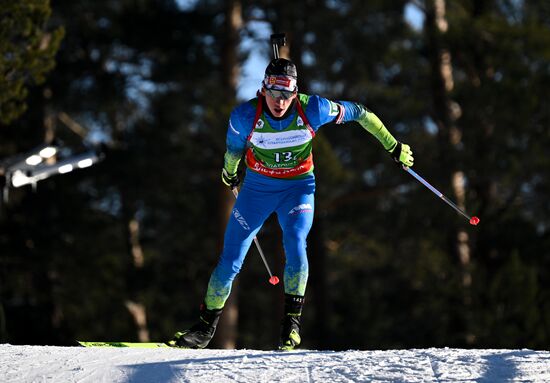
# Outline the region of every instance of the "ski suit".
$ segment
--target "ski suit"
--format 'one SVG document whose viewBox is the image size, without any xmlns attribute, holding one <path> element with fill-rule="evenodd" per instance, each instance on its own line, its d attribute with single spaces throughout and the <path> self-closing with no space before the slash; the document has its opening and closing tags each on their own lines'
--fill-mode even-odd
<svg viewBox="0 0 550 383">
<path fill-rule="evenodd" d="M 226 165 L 231 162 L 235 170 L 244 153 L 247 167 L 246 176 L 226 227 L 223 250 L 218 263 L 210 277 L 205 302 L 207 309 L 221 309 L 229 296 L 233 280 L 239 272 L 253 239 L 269 216 L 275 211 L 283 234 L 283 243 L 286 259 L 284 273 L 284 289 L 286 294 L 304 296 L 308 277 L 308 263 L 306 251 L 306 239 L 313 222 L 315 183 L 311 142 L 315 134 L 322 125 L 333 122 L 338 124 L 355 120 L 379 140 L 387 151 L 398 143 L 376 116 L 361 104 L 345 101 L 334 102 L 316 95 L 299 94 L 287 113 L 281 118 L 271 117 L 262 95 L 255 98 L 238 106 L 231 113 L 226 139 L 227 151 L 224 158 Z"/>
</svg>

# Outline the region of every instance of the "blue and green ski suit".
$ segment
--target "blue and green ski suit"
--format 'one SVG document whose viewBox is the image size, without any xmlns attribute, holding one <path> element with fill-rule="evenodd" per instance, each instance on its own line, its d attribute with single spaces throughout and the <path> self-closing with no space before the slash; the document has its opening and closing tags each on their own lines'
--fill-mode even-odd
<svg viewBox="0 0 550 383">
<path fill-rule="evenodd" d="M 277 152 L 277 148 L 285 146 L 300 133 L 312 138 L 320 127 L 331 122 L 340 123 L 357 121 L 380 141 L 387 151 L 396 145 L 396 141 L 376 116 L 361 104 L 345 101 L 334 102 L 322 97 L 299 94 L 289 111 L 282 118 L 274 118 L 267 112 L 267 106 L 261 95 L 236 107 L 231 114 L 226 138 L 227 150 L 224 161 L 233 160 L 237 165 L 246 150 L 247 172 L 225 231 L 223 250 L 218 263 L 210 278 L 205 301 L 207 309 L 219 309 L 223 307 L 230 293 L 233 280 L 239 272 L 253 239 L 271 213 L 276 213 L 283 233 L 283 243 L 286 259 L 284 274 L 284 289 L 286 294 L 304 296 L 308 277 L 308 262 L 306 250 L 306 239 L 312 225 L 314 213 L 315 180 L 312 163 L 297 175 L 292 173 L 288 176 L 270 176 L 269 169 L 263 172 L 253 167 L 253 149 L 257 149 L 258 162 L 261 168 L 262 159 L 273 154 L 273 161 L 268 165 L 277 169 L 278 164 L 289 152 Z M 262 131 L 269 133 L 253 136 L 254 130 Z M 307 140 L 302 140 L 303 147 L 307 146 Z M 260 155 L 261 148 L 268 150 Z M 271 141 L 268 147 L 265 141 Z M 304 164 L 308 163 L 302 158 Z"/>
</svg>

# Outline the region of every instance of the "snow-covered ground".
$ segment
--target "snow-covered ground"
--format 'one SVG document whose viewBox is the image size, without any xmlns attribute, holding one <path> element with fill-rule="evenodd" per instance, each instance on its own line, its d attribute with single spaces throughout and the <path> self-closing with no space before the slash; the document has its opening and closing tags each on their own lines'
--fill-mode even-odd
<svg viewBox="0 0 550 383">
<path fill-rule="evenodd" d="M 550 382 L 550 351 L 515 350 L 420 349 L 377 351 L 347 351 L 341 352 L 301 350 L 286 353 L 250 350 L 209 350 L 100 348 L 34 346 L 16 346 L 4 344 L 0 346 L 0 382 L 113 382 L 117 383 L 136 382 L 326 382 L 536 382 Z"/>
</svg>

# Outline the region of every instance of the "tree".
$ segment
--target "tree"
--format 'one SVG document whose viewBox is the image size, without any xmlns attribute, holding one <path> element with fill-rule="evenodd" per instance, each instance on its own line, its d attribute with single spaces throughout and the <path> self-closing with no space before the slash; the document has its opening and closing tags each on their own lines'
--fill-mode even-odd
<svg viewBox="0 0 550 383">
<path fill-rule="evenodd" d="M 243 27 L 242 6 L 239 0 L 226 1 L 224 13 L 225 17 L 222 47 L 222 61 L 221 65 L 222 79 L 222 89 L 224 104 L 230 105 L 235 103 L 240 70 L 240 62 L 238 53 L 240 40 L 239 35 Z M 216 336 L 213 340 L 213 346 L 219 348 L 234 349 L 237 343 L 239 310 L 238 301 L 238 281 L 234 280 L 232 288 L 232 292 L 224 307 L 224 314 L 219 323 Z M 225 230 L 234 202 L 234 197 L 231 191 L 224 184 L 220 183 L 220 195 L 218 247 L 220 254 L 223 248 L 223 238 Z M 217 130 L 222 138 L 225 134 L 225 125 L 220 124 Z"/>
<path fill-rule="evenodd" d="M 439 155 L 442 168 L 451 174 L 450 178 L 453 197 L 460 209 L 465 210 L 466 193 L 465 189 L 466 181 L 464 169 L 461 169 L 460 152 L 464 145 L 462 128 L 457 123 L 461 114 L 461 107 L 452 97 L 454 86 L 452 55 L 444 42 L 444 35 L 448 32 L 447 7 L 445 0 L 425 1 L 425 27 L 427 49 L 431 70 L 431 78 L 433 110 L 431 116 L 438 129 Z M 472 284 L 471 261 L 471 251 L 468 232 L 463 224 L 453 230 L 451 235 L 452 251 L 457 257 L 461 266 L 462 278 L 464 316 L 464 322 L 465 342 L 473 342 L 473 335 L 469 333 L 472 300 L 470 288 Z"/>
<path fill-rule="evenodd" d="M 50 0 L 25 0 L 17 1 L 1 0 L 0 5 L 0 71 L 2 75 L 0 79 L 0 123 L 8 124 L 20 116 L 27 108 L 26 101 L 29 87 L 44 83 L 47 73 L 53 69 L 55 64 L 55 55 L 58 50 L 65 31 L 62 27 L 51 30 L 47 25 L 51 15 Z"/>
<path fill-rule="evenodd" d="M 514 333 L 514 327 L 510 321 L 494 320 L 500 315 L 503 299 L 494 295 L 488 296 L 490 288 L 498 283 L 502 289 L 517 285 L 516 279 L 530 281 L 524 285 L 538 303 L 533 309 L 524 311 L 525 323 L 544 323 L 538 318 L 546 316 L 549 309 L 542 304 L 547 278 L 544 271 L 532 279 L 531 265 L 537 264 L 539 270 L 547 270 L 541 264 L 548 232 L 543 228 L 548 220 L 543 217 L 548 208 L 540 203 L 540 192 L 546 187 L 544 182 L 540 183 L 542 169 L 549 166 L 541 148 L 548 144 L 549 115 L 544 89 L 549 80 L 548 73 L 542 70 L 541 62 L 548 61 L 549 26 L 543 20 L 548 10 L 531 2 L 503 3 L 492 1 L 452 2 L 448 43 L 455 59 L 457 78 L 461 78 L 455 94 L 464 111 L 460 123 L 464 128 L 464 145 L 474 148 L 464 153 L 463 160 L 471 169 L 467 175 L 471 201 L 475 201 L 481 214 L 493 223 L 482 227 L 475 241 L 474 266 L 481 281 L 474 283 L 474 302 L 477 306 L 475 316 L 478 322 L 474 324 L 478 329 L 477 342 L 490 345 L 497 343 L 496 333 Z M 530 342 L 544 344 L 549 337 L 540 328 L 527 330 Z M 524 307 L 524 299 L 510 294 L 507 300 L 508 307 Z M 537 243 L 541 246 L 537 251 L 532 248 L 531 243 Z M 521 336 L 514 336 L 521 344 Z"/>
</svg>

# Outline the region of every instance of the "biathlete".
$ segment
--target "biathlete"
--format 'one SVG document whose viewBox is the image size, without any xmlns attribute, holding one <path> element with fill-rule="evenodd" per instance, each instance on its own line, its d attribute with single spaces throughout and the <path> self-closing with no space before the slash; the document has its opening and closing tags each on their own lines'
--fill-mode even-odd
<svg viewBox="0 0 550 383">
<path fill-rule="evenodd" d="M 240 182 L 238 167 L 243 155 L 247 168 L 246 175 L 225 231 L 223 251 L 215 268 L 211 275 L 198 322 L 188 330 L 178 332 L 170 342 L 171 346 L 189 348 L 203 348 L 207 346 L 214 334 L 225 303 L 230 294 L 233 280 L 239 272 L 253 239 L 267 218 L 275 211 L 283 234 L 283 243 L 286 259 L 283 278 L 285 295 L 284 316 L 282 320 L 279 350 L 291 350 L 301 344 L 300 321 L 308 277 L 308 262 L 306 250 L 306 239 L 313 222 L 315 183 L 312 142 L 319 128 L 328 123 L 342 124 L 351 121 L 357 121 L 366 131 L 375 136 L 396 161 L 409 167 L 413 165 L 413 155 L 409 146 L 397 141 L 375 114 L 359 103 L 346 101 L 335 102 L 319 96 L 298 93 L 296 65 L 287 59 L 277 58 L 267 65 L 261 89 L 255 98 L 236 107 L 231 113 L 226 140 L 227 145 L 222 172 L 222 181 L 231 188 L 235 188 Z"/>
</svg>

